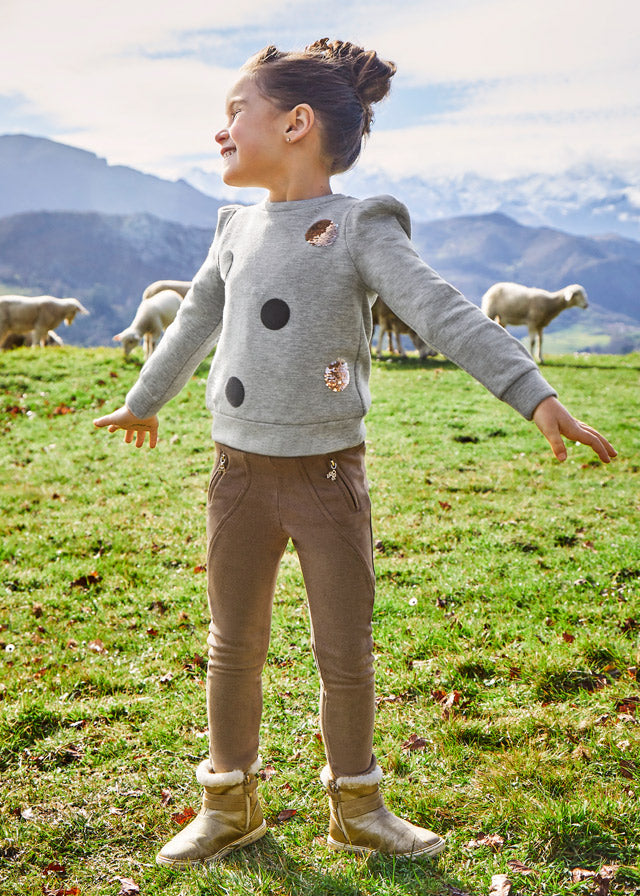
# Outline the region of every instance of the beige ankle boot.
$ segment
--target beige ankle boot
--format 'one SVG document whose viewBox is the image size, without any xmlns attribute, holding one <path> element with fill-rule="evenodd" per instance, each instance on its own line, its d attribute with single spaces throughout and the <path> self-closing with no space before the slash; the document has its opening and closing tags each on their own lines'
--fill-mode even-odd
<svg viewBox="0 0 640 896">
<path fill-rule="evenodd" d="M 372 768 L 366 775 L 334 778 L 328 766 L 322 770 L 321 779 L 329 795 L 330 807 L 330 825 L 327 843 L 333 849 L 361 853 L 378 852 L 390 855 L 413 857 L 438 855 L 445 847 L 445 841 L 432 831 L 418 827 L 393 815 L 384 805 L 379 789 L 382 772 L 375 762 Z"/>
<path fill-rule="evenodd" d="M 239 770 L 226 773 L 212 773 L 209 760 L 205 760 L 198 767 L 196 774 L 197 780 L 204 788 L 202 809 L 195 819 L 162 848 L 156 858 L 158 864 L 176 867 L 184 867 L 217 861 L 233 850 L 255 842 L 265 834 L 267 829 L 257 795 L 257 780 L 255 774 L 260 766 L 259 760 L 245 773 Z"/>
</svg>

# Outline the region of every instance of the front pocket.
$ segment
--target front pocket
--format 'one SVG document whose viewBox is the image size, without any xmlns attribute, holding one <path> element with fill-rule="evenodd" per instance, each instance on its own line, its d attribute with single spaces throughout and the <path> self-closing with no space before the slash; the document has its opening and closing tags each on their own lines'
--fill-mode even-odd
<svg viewBox="0 0 640 896">
<path fill-rule="evenodd" d="M 338 463 L 334 461 L 331 461 L 336 465 L 331 469 L 335 469 L 336 475 L 335 483 L 340 488 L 351 508 L 355 511 L 359 510 L 360 505 L 358 499 L 356 490 L 353 487 L 350 481 Z"/>
<path fill-rule="evenodd" d="M 208 501 L 211 501 L 214 493 L 222 478 L 228 470 L 229 460 L 228 456 L 224 450 L 221 450 L 211 476 L 208 491 Z"/>
</svg>

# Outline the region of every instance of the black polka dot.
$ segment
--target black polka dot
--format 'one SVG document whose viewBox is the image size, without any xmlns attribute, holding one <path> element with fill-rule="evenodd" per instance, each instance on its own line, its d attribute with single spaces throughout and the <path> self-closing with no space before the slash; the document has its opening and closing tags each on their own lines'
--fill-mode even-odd
<svg viewBox="0 0 640 896">
<path fill-rule="evenodd" d="M 269 300 L 262 306 L 260 314 L 263 325 L 270 330 L 278 330 L 283 328 L 288 323 L 290 316 L 290 309 L 287 303 L 280 299 L 275 298 Z"/>
<path fill-rule="evenodd" d="M 241 380 L 236 377 L 230 377 L 227 382 L 225 389 L 226 398 L 232 406 L 237 408 L 243 403 L 245 396 L 245 390 Z"/>
</svg>

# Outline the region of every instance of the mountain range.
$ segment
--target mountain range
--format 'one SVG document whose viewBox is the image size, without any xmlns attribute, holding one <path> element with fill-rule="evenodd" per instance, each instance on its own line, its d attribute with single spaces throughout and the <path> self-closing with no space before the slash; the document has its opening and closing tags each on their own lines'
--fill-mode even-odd
<svg viewBox="0 0 640 896">
<path fill-rule="evenodd" d="M 427 180 L 419 177 L 391 178 L 388 173 L 371 171 L 358 167 L 334 178 L 334 187 L 342 192 L 359 197 L 389 193 L 406 204 L 414 221 L 428 221 L 443 218 L 499 212 L 529 226 L 547 226 L 582 235 L 597 235 L 610 232 L 640 241 L 640 170 L 631 174 L 627 171 L 603 170 L 595 165 L 584 164 L 556 174 L 537 173 L 499 180 L 487 178 L 471 172 L 458 176 L 434 175 Z M 207 195 L 234 199 L 240 194 L 225 185 L 217 174 L 192 168 L 183 175 L 187 181 Z"/>
<path fill-rule="evenodd" d="M 121 166 L 111 166 L 91 153 L 39 138 L 19 135 L 0 137 L 0 293 L 75 295 L 91 310 L 91 317 L 79 319 L 62 335 L 69 342 L 82 345 L 111 344 L 113 335 L 130 323 L 145 285 L 156 279 L 190 279 L 203 261 L 212 238 L 218 209 L 227 200 L 206 195 L 184 181 L 171 182 Z M 574 235 L 550 226 L 529 226 L 501 212 L 424 220 L 414 214 L 413 241 L 425 260 L 477 304 L 487 287 L 500 280 L 513 280 L 554 290 L 573 282 L 582 283 L 590 297 L 590 309 L 565 311 L 549 328 L 551 332 L 575 333 L 568 343 L 571 350 L 596 349 L 625 352 L 640 346 L 640 243 L 619 234 Z M 393 185 L 381 183 L 374 192 L 395 192 Z"/>
</svg>

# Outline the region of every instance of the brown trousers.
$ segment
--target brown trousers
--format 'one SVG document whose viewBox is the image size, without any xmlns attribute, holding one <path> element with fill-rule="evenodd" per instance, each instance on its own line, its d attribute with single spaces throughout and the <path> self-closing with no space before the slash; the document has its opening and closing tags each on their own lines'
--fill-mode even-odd
<svg viewBox="0 0 640 896">
<path fill-rule="evenodd" d="M 257 759 L 262 708 L 262 673 L 269 645 L 273 599 L 279 565 L 289 538 L 297 551 L 306 588 L 311 624 L 311 643 L 320 678 L 320 723 L 328 764 L 336 776 L 360 775 L 371 766 L 375 704 L 373 663 L 372 614 L 375 588 L 372 549 L 370 502 L 364 462 L 364 445 L 331 454 L 287 458 L 251 454 L 216 444 L 216 460 L 209 487 L 207 523 L 208 545 L 208 595 L 211 614 L 207 687 L 211 763 L 215 772 L 246 770 Z"/>
</svg>

